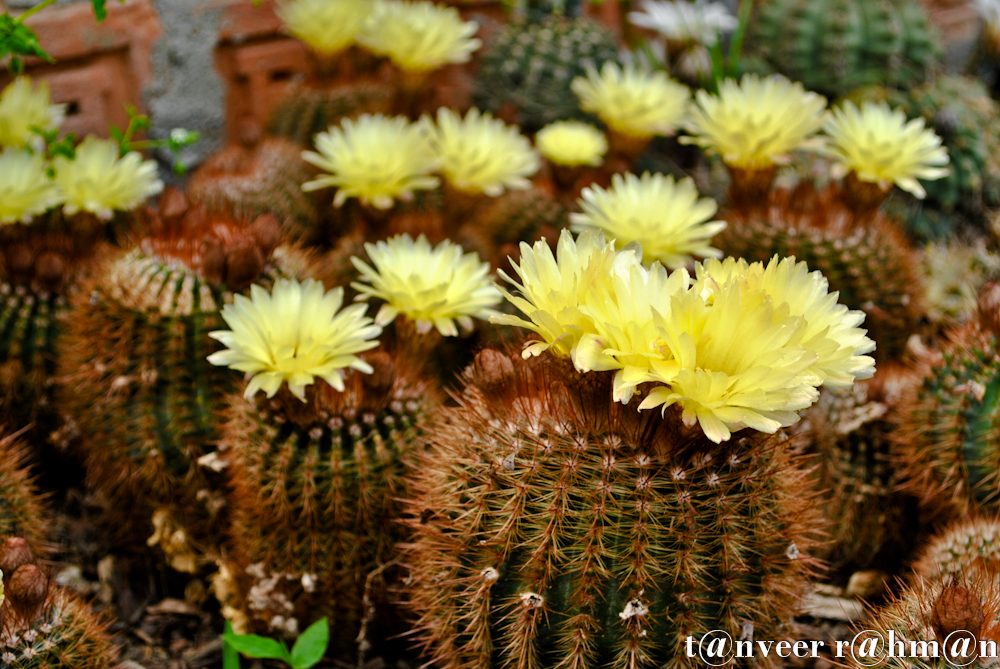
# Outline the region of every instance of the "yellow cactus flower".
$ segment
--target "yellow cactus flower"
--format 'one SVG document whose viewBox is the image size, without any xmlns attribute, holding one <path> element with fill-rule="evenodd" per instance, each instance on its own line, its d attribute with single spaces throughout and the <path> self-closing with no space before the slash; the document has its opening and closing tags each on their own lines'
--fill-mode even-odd
<svg viewBox="0 0 1000 669">
<path fill-rule="evenodd" d="M 412 72 L 425 72 L 452 63 L 464 63 L 469 61 L 472 53 L 482 45 L 481 41 L 473 37 L 479 28 L 476 22 L 463 22 L 457 8 L 441 6 L 429 1 L 409 2 L 387 0 L 376 5 L 363 30 L 355 39 L 377 54 L 387 56 L 401 69 Z"/>
<path fill-rule="evenodd" d="M 438 167 L 438 162 L 425 135 L 417 125 L 400 116 L 388 118 L 380 114 L 372 115 L 365 114 L 356 120 L 344 119 L 340 126 L 317 134 L 315 141 L 318 152 L 303 152 L 302 158 L 329 173 L 302 185 L 304 192 L 330 187 L 338 187 L 333 204 L 339 207 L 351 196 L 378 209 L 390 209 L 395 199 L 410 200 L 415 190 L 434 189 L 439 185 L 439 180 L 430 174 Z"/>
<path fill-rule="evenodd" d="M 614 243 L 605 241 L 603 234 L 594 230 L 586 231 L 575 240 L 570 232 L 564 229 L 559 239 L 555 256 L 544 239 L 530 246 L 522 241 L 520 245 L 520 262 L 511 264 L 521 282 L 500 271 L 499 275 L 518 289 L 518 295 L 513 295 L 501 287 L 501 294 L 530 320 L 511 315 L 492 316 L 490 322 L 522 327 L 536 332 L 543 339 L 528 342 L 522 353 L 524 359 L 551 349 L 554 354 L 565 357 L 570 356 L 584 334 L 597 334 L 592 321 L 581 309 L 585 298 L 596 282 L 602 281 L 624 261 L 636 262 L 630 254 L 616 254 Z"/>
<path fill-rule="evenodd" d="M 617 240 L 619 246 L 633 241 L 638 242 L 649 259 L 658 260 L 671 270 L 690 264 L 694 255 L 703 258 L 719 258 L 723 253 L 709 245 L 711 238 L 727 226 L 723 221 L 708 221 L 717 211 L 717 204 L 712 198 L 700 198 L 692 178 L 685 178 L 676 183 L 673 177 L 660 174 L 650 175 L 647 171 L 641 178 L 631 174 L 612 176 L 612 188 L 606 190 L 596 185 L 582 189 L 580 204 L 583 212 L 570 215 L 573 230 L 580 231 L 590 228 L 600 228 L 608 236 Z"/>
<path fill-rule="evenodd" d="M 33 87 L 30 77 L 22 76 L 17 78 L 0 93 L 0 147 L 24 147 L 30 144 L 39 145 L 44 140 L 32 130 L 33 126 L 47 131 L 57 129 L 62 123 L 65 113 L 65 105 L 52 105 L 48 83 L 42 81 L 37 88 Z"/>
<path fill-rule="evenodd" d="M 571 84 L 572 90 L 579 96 L 582 110 L 594 113 L 613 130 L 623 134 L 638 137 L 649 137 L 655 135 L 671 135 L 675 133 L 685 116 L 691 91 L 684 85 L 671 79 L 662 72 L 650 72 L 638 69 L 629 63 L 623 68 L 616 63 L 606 62 L 599 73 L 593 68 L 588 69 L 586 77 L 577 77 Z"/>
<path fill-rule="evenodd" d="M 422 120 L 435 154 L 440 160 L 441 170 L 448 182 L 458 190 L 470 192 L 481 192 L 492 197 L 500 196 L 506 189 L 528 189 L 531 184 L 528 178 L 540 168 L 540 160 L 527 139 L 521 135 L 518 129 L 474 108 L 467 113 L 464 119 L 448 108 L 440 108 L 438 112 L 436 125 L 426 116 Z"/>
<path fill-rule="evenodd" d="M 89 136 L 77 148 L 74 160 L 57 155 L 53 161 L 56 182 L 65 201 L 64 212 L 68 215 L 73 215 L 80 211 L 89 211 L 104 220 L 109 220 L 115 210 L 126 211 L 136 207 L 149 197 L 162 191 L 164 184 L 159 178 L 156 162 L 142 159 L 140 154 L 131 152 L 119 158 L 119 147 L 116 142 Z"/>
<path fill-rule="evenodd" d="M 918 118 L 907 122 L 905 114 L 900 110 L 893 110 L 885 103 L 864 102 L 860 109 L 848 100 L 841 108 L 835 108 L 824 129 L 829 136 L 828 151 L 835 161 L 830 173 L 837 179 L 853 171 L 859 180 L 878 184 L 886 192 L 894 183 L 922 200 L 927 194 L 918 179 L 933 180 L 948 175 L 949 156 L 940 138 L 933 130 L 925 128 L 924 119 Z"/>
<path fill-rule="evenodd" d="M 602 132 L 590 124 L 576 121 L 559 121 L 546 126 L 537 133 L 535 139 L 536 147 L 542 155 L 555 164 L 570 166 L 588 165 L 599 166 L 608 150 L 607 140 Z"/>
<path fill-rule="evenodd" d="M 355 354 L 377 347 L 381 328 L 365 315 L 368 305 L 358 304 L 340 310 L 343 299 L 343 288 L 325 291 L 322 283 L 311 279 L 301 283 L 293 279 L 278 279 L 270 293 L 259 285 L 251 286 L 251 298 L 236 294 L 234 303 L 225 305 L 221 315 L 232 330 L 210 332 L 209 336 L 221 342 L 227 348 L 208 357 L 209 363 L 244 372 L 250 377 L 244 396 L 250 400 L 261 389 L 271 398 L 285 382 L 292 394 L 305 402 L 305 388 L 319 377 L 339 391 L 344 391 L 345 370 L 352 369 L 371 374 L 374 369 Z"/>
<path fill-rule="evenodd" d="M 373 8 L 372 0 L 283 0 L 278 3 L 277 13 L 293 35 L 304 42 L 316 53 L 326 56 L 334 55 L 352 44 Z"/>
<path fill-rule="evenodd" d="M 719 96 L 698 90 L 695 103 L 689 111 L 688 136 L 679 137 L 681 143 L 696 144 L 711 152 L 718 153 L 727 165 L 738 168 L 756 170 L 787 163 L 793 150 L 823 147 L 823 140 L 815 135 L 827 119 L 825 97 L 806 91 L 801 84 L 776 75 L 762 79 L 754 75 L 745 75 L 738 85 L 733 79 L 721 82 Z"/>
<path fill-rule="evenodd" d="M 39 215 L 62 202 L 58 189 L 47 174 L 47 166 L 43 156 L 30 153 L 26 150 L 7 146 L 0 155 L 0 223 L 30 222 L 35 215 Z"/>
<path fill-rule="evenodd" d="M 374 267 L 353 256 L 350 260 L 368 283 L 355 282 L 350 285 L 360 292 L 356 299 L 363 300 L 375 297 L 385 301 L 375 318 L 376 325 L 385 326 L 401 314 L 415 322 L 419 333 L 424 334 L 435 328 L 444 336 L 457 336 L 456 320 L 467 332 L 473 328 L 472 317 L 486 319 L 498 312 L 490 308 L 501 300 L 501 295 L 489 279 L 490 264 L 480 261 L 477 253 L 464 253 L 462 247 L 447 240 L 433 248 L 422 234 L 415 243 L 409 235 L 403 234 L 375 244 L 366 243 L 365 248 Z"/>
<path fill-rule="evenodd" d="M 874 359 L 866 354 L 875 349 L 875 344 L 859 326 L 866 316 L 863 311 L 852 311 L 837 302 L 838 293 L 830 293 L 828 282 L 819 271 L 809 272 L 806 262 L 796 262 L 794 258 L 780 259 L 776 256 L 766 265 L 728 258 L 724 261 L 711 260 L 696 267 L 696 286 L 707 295 L 712 293 L 720 286 L 735 279 L 746 281 L 750 288 L 764 291 L 777 306 L 785 304 L 791 316 L 801 318 L 802 322 L 791 341 L 814 354 L 816 359 L 807 372 L 815 376 L 813 383 L 833 388 L 847 388 L 856 380 L 870 378 L 874 373 Z"/>
<path fill-rule="evenodd" d="M 787 307 L 776 308 L 763 290 L 749 290 L 744 281 L 731 281 L 722 285 L 709 303 L 695 288 L 675 295 L 669 313 L 663 317 L 660 332 L 663 343 L 673 357 L 672 369 L 656 378 L 666 384 L 653 388 L 640 405 L 640 409 L 660 407 L 662 411 L 676 403 L 681 407 L 684 424 L 699 424 L 707 437 L 715 443 L 730 439 L 732 432 L 747 427 L 769 433 L 798 421 L 798 412 L 810 406 L 819 395 L 807 371 L 815 360 L 816 355 L 791 342 L 797 320 L 789 316 Z"/>
<path fill-rule="evenodd" d="M 613 400 L 628 404 L 640 383 L 671 374 L 673 367 L 671 354 L 662 344 L 659 331 L 661 318 L 670 312 L 672 296 L 690 287 L 691 279 L 685 269 L 668 274 L 662 265 L 654 262 L 648 270 L 637 262 L 621 266 L 604 281 L 597 282 L 585 297 L 583 311 L 592 321 L 596 334 L 583 334 L 572 355 L 575 366 L 579 371 L 617 370 L 613 382 Z M 637 252 L 632 257 L 639 259 Z"/>
</svg>

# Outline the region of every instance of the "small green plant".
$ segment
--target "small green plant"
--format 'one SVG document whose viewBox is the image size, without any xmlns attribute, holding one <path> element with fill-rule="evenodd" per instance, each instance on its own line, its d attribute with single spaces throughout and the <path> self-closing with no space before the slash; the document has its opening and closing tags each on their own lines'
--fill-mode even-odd
<svg viewBox="0 0 1000 669">
<path fill-rule="evenodd" d="M 186 172 L 187 168 L 180 160 L 179 155 L 182 149 L 199 141 L 201 135 L 196 131 L 190 131 L 184 128 L 174 128 L 166 139 L 134 140 L 134 135 L 138 132 L 148 130 L 151 125 L 149 117 L 140 113 L 133 105 L 126 105 L 129 121 L 128 125 L 124 131 L 115 125 L 110 125 L 110 134 L 120 145 L 120 151 L 123 156 L 131 151 L 167 148 L 175 155 L 175 161 L 173 167 L 175 174 L 182 175 Z"/>
<path fill-rule="evenodd" d="M 243 635 L 235 635 L 228 620 L 226 624 L 224 634 L 223 669 L 240 669 L 239 655 L 243 654 L 250 658 L 281 660 L 294 669 L 308 669 L 319 663 L 326 651 L 329 638 L 329 621 L 324 617 L 310 626 L 298 637 L 290 651 L 283 641 L 251 634 Z"/>
<path fill-rule="evenodd" d="M 44 0 L 15 18 L 8 13 L 0 14 L 0 58 L 12 55 L 8 67 L 11 73 L 15 75 L 20 74 L 23 70 L 23 57 L 27 56 L 40 57 L 50 62 L 54 60 L 41 46 L 37 35 L 32 29 L 24 25 L 24 21 L 41 10 L 55 3 L 57 0 Z M 91 0 L 98 24 L 104 20 L 107 14 L 106 5 L 107 0 Z M 118 0 L 124 4 L 126 0 Z"/>
</svg>

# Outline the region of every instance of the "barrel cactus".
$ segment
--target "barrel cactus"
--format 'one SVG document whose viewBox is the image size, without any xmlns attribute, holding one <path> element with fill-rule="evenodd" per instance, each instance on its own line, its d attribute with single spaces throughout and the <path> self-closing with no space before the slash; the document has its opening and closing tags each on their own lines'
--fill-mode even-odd
<svg viewBox="0 0 1000 669">
<path fill-rule="evenodd" d="M 960 577 L 982 567 L 994 574 L 1000 564 L 1000 521 L 994 518 L 974 518 L 961 520 L 948 526 L 923 548 L 913 567 L 915 573 L 927 579 Z"/>
<path fill-rule="evenodd" d="M 0 481 L 0 537 L 16 536 L 25 537 L 34 544 L 44 539 L 48 524 L 40 493 L 33 485 L 33 478 L 27 466 L 27 449 L 13 434 L 0 437 L 0 469 L 4 474 Z"/>
<path fill-rule="evenodd" d="M 756 60 L 760 69 L 778 72 L 801 82 L 808 88 L 832 97 L 842 96 L 858 86 L 873 84 L 907 88 L 922 83 L 938 64 L 941 51 L 922 5 L 904 0 L 775 0 L 760 6 L 750 25 L 751 60 Z"/>
<path fill-rule="evenodd" d="M 482 110 L 491 112 L 521 126 L 526 133 L 534 133 L 553 121 L 583 117 L 577 98 L 569 86 L 573 79 L 586 74 L 588 67 L 600 68 L 603 63 L 616 59 L 618 47 L 611 33 L 589 19 L 552 16 L 537 22 L 514 22 L 503 27 L 494 35 L 482 56 L 474 94 L 475 105 Z"/>
<path fill-rule="evenodd" d="M 345 118 L 355 118 L 363 114 L 391 113 L 396 93 L 391 85 L 373 81 L 363 81 L 326 88 L 298 87 L 293 89 L 272 109 L 268 130 L 271 135 L 287 139 L 301 146 L 312 147 L 315 134 L 325 131 Z"/>
<path fill-rule="evenodd" d="M 149 213 L 150 233 L 130 252 L 109 257 L 70 307 L 60 372 L 67 381 L 61 404 L 80 431 L 80 447 L 86 459 L 90 484 L 105 495 L 113 525 L 133 540 L 137 535 L 161 543 L 175 569 L 191 572 L 198 570 L 198 556 L 217 543 L 222 478 L 210 461 L 218 438 L 217 413 L 223 408 L 225 395 L 235 390 L 235 381 L 204 359 L 218 348 L 207 334 L 223 326 L 219 310 L 253 282 L 266 283 L 297 270 L 295 256 L 284 248 L 274 251 L 280 238 L 277 220 L 269 214 L 253 220 L 235 218 L 230 214 L 209 214 L 202 206 L 190 205 L 179 191 L 170 191 L 161 198 L 159 211 Z"/>
</svg>

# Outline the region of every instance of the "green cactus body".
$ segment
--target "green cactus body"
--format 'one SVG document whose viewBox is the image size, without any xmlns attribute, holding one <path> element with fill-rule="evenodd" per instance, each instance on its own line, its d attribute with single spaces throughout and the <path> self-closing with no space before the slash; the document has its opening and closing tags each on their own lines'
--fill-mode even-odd
<svg viewBox="0 0 1000 669">
<path fill-rule="evenodd" d="M 940 60 L 940 50 L 922 5 L 906 0 L 773 0 L 762 5 L 750 26 L 751 58 L 770 69 L 802 82 L 808 88 L 835 98 L 863 85 L 876 84 L 898 87 L 914 86 L 924 81 Z"/>
<path fill-rule="evenodd" d="M 883 94 L 868 92 L 885 98 L 892 107 L 902 109 L 910 119 L 921 118 L 941 137 L 949 155 L 950 174 L 937 180 L 921 182 L 928 196 L 922 201 L 900 194 L 890 200 L 889 208 L 898 212 L 911 230 L 922 238 L 950 239 L 962 226 L 980 230 L 986 227 L 988 211 L 1000 204 L 1000 109 L 982 84 L 974 78 L 959 76 L 939 76 L 932 81 L 908 91 L 890 91 Z"/>
<path fill-rule="evenodd" d="M 874 355 L 878 361 L 898 359 L 904 351 L 909 337 L 917 331 L 922 314 L 920 300 L 923 292 L 918 257 L 896 224 L 881 215 L 866 221 L 857 220 L 825 191 L 816 199 L 809 185 L 791 192 L 781 191 L 773 192 L 771 207 L 765 215 L 735 211 L 722 213 L 719 218 L 729 221 L 729 226 L 712 241 L 727 255 L 742 257 L 751 262 L 767 262 L 776 254 L 782 257 L 791 256 L 807 263 L 810 270 L 820 270 L 829 283 L 831 290 L 839 291 L 839 303 L 867 314 L 863 326 L 877 345 Z"/>
<path fill-rule="evenodd" d="M 388 84 L 377 82 L 360 82 L 331 88 L 319 88 L 299 87 L 292 90 L 271 112 L 268 128 L 271 135 L 286 138 L 302 146 L 312 147 L 314 137 L 317 133 L 326 131 L 330 126 L 337 125 L 343 118 L 353 118 L 362 114 L 391 113 L 395 97 L 394 88 Z"/>
<path fill-rule="evenodd" d="M 115 654 L 111 642 L 104 629 L 87 606 L 65 591 L 59 588 L 29 625 L 17 624 L 7 620 L 0 628 L 0 665 L 7 669 L 107 669 L 115 665 Z"/>
<path fill-rule="evenodd" d="M 853 388 L 838 392 L 822 391 L 818 402 L 807 413 L 808 435 L 817 455 L 816 486 L 821 493 L 823 515 L 827 521 L 832 542 L 822 557 L 836 568 L 851 571 L 878 568 L 887 571 L 898 571 L 900 561 L 912 550 L 920 534 L 915 499 L 899 490 L 901 475 L 892 457 L 891 433 L 896 427 L 891 415 L 897 411 L 901 394 L 911 385 L 919 381 L 917 374 L 901 366 L 890 364 L 880 366 L 872 380 L 856 382 Z"/>
<path fill-rule="evenodd" d="M 912 482 L 928 499 L 944 504 L 951 513 L 964 515 L 978 508 L 996 509 L 1000 499 L 1000 358 L 997 337 L 972 324 L 953 333 L 923 382 L 901 414 L 897 438 L 901 463 L 908 468 Z"/>
<path fill-rule="evenodd" d="M 202 202 L 212 211 L 227 211 L 237 218 L 252 219 L 266 213 L 273 213 L 281 223 L 284 237 L 289 240 L 315 241 L 317 236 L 318 208 L 310 195 L 302 192 L 301 185 L 312 178 L 313 172 L 301 157 L 301 146 L 283 139 L 267 139 L 252 149 L 229 147 L 212 156 L 192 175 L 187 188 L 187 194 L 192 200 Z"/>
<path fill-rule="evenodd" d="M 398 366 L 386 353 L 376 352 L 366 357 L 375 369 L 374 375 L 352 374 L 342 394 L 322 382 L 310 387 L 306 404 L 282 390 L 273 400 L 248 401 L 234 396 L 222 443 L 228 454 L 233 491 L 232 556 L 246 588 L 245 610 L 254 627 L 272 633 L 294 633 L 320 617 L 330 617 L 332 651 L 352 655 L 366 613 L 371 613 L 368 641 L 388 639 L 385 627 L 393 616 L 386 602 L 385 583 L 390 581 L 401 529 L 399 500 L 405 496 L 405 459 L 416 444 L 421 420 L 439 402 L 434 387 L 412 374 L 413 362 Z M 366 612 L 365 597 L 375 609 Z"/>
<path fill-rule="evenodd" d="M 802 553 L 812 546 L 806 534 L 811 517 L 800 474 L 789 461 L 783 438 L 749 433 L 720 450 L 669 410 L 665 416 L 612 404 L 610 375 L 578 375 L 567 360 L 546 359 L 529 362 L 488 349 L 477 357 L 457 407 L 444 409 L 430 429 L 430 446 L 420 454 L 413 485 L 416 493 L 408 508 L 415 536 L 404 556 L 411 569 L 408 597 L 417 635 L 431 662 L 442 669 L 504 667 L 571 667 L 703 666 L 699 658 L 687 658 L 684 639 L 720 629 L 738 639 L 752 628 L 754 638 L 779 638 L 793 613 L 794 601 L 812 564 Z"/>
<path fill-rule="evenodd" d="M 613 36 L 604 28 L 586 18 L 570 19 L 554 16 L 538 22 L 522 22 L 509 24 L 498 31 L 483 54 L 474 94 L 475 104 L 521 126 L 526 133 L 532 133 L 557 120 L 585 117 L 579 108 L 579 101 L 569 86 L 574 78 L 585 75 L 588 67 L 600 68 L 604 62 L 616 60 L 618 47 Z"/>
</svg>

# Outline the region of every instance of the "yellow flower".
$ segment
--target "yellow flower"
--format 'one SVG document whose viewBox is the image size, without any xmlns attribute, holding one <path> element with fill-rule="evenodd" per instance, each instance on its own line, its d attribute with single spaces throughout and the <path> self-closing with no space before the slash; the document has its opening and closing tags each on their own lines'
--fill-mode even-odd
<svg viewBox="0 0 1000 669">
<path fill-rule="evenodd" d="M 589 68 L 586 77 L 577 77 L 571 84 L 572 90 L 579 96 L 582 110 L 594 113 L 612 129 L 626 135 L 642 137 L 674 134 L 685 115 L 691 93 L 687 87 L 671 79 L 662 72 L 649 72 L 637 69 L 629 63 L 623 68 L 616 63 L 606 62 L 599 73 L 594 68 Z"/>
<path fill-rule="evenodd" d="M 539 334 L 543 340 L 528 342 L 522 354 L 525 359 L 549 349 L 555 354 L 565 357 L 570 355 L 584 334 L 597 334 L 593 322 L 581 309 L 585 298 L 596 282 L 603 281 L 621 260 L 615 251 L 614 242 L 606 242 L 602 233 L 593 230 L 585 232 L 575 241 L 570 231 L 563 229 L 559 240 L 555 257 L 544 238 L 531 246 L 522 242 L 520 246 L 520 262 L 512 264 L 520 283 L 500 270 L 499 275 L 518 289 L 519 295 L 513 295 L 501 288 L 502 294 L 530 320 L 510 315 L 492 316 L 490 322 L 523 327 Z"/>
<path fill-rule="evenodd" d="M 284 0 L 279 2 L 277 13 L 293 35 L 304 42 L 315 52 L 327 56 L 335 54 L 351 45 L 373 7 L 371 0 Z"/>
<path fill-rule="evenodd" d="M 465 63 L 481 45 L 481 41 L 473 37 L 479 28 L 475 22 L 463 22 L 457 9 L 450 7 L 443 7 L 428 1 L 414 2 L 393 1 L 379 2 L 356 40 L 377 54 L 387 56 L 403 70 L 414 72 L 429 71 L 450 63 Z"/>
<path fill-rule="evenodd" d="M 791 341 L 816 355 L 816 360 L 808 371 L 815 376 L 814 384 L 835 388 L 847 388 L 857 379 L 870 378 L 874 373 L 874 359 L 864 354 L 874 351 L 875 344 L 859 326 L 865 318 L 864 312 L 852 311 L 837 302 L 838 293 L 830 293 L 828 283 L 819 271 L 809 272 L 806 262 L 796 262 L 794 258 L 779 259 L 776 255 L 765 267 L 762 263 L 749 264 L 742 260 L 709 261 L 696 267 L 697 287 L 707 295 L 713 293 L 720 285 L 738 278 L 747 281 L 750 288 L 762 290 L 771 298 L 776 306 L 786 304 L 792 317 L 802 317 L 802 322 Z"/>
<path fill-rule="evenodd" d="M 427 333 L 433 326 L 444 336 L 457 336 L 456 320 L 467 331 L 473 327 L 472 317 L 486 318 L 497 313 L 490 307 L 501 301 L 501 295 L 488 278 L 489 264 L 480 262 L 477 253 L 463 253 L 462 247 L 447 240 L 433 248 L 422 234 L 415 243 L 409 235 L 403 234 L 375 244 L 366 243 L 365 247 L 374 267 L 353 256 L 351 260 L 368 284 L 359 282 L 350 284 L 361 293 L 356 299 L 361 301 L 374 296 L 385 301 L 374 321 L 382 327 L 393 321 L 400 313 L 416 322 L 418 333 Z"/>
<path fill-rule="evenodd" d="M 596 333 L 582 336 L 572 355 L 576 368 L 581 371 L 618 370 L 613 380 L 613 400 L 629 403 L 639 384 L 670 373 L 671 352 L 663 347 L 659 327 L 661 319 L 669 313 L 673 295 L 690 287 L 691 279 L 684 269 L 669 274 L 662 265 L 654 262 L 648 271 L 639 264 L 639 257 L 636 253 L 631 256 L 637 261 L 631 264 L 619 264 L 618 270 L 603 281 L 596 282 L 585 298 L 583 311 L 591 320 Z"/>
<path fill-rule="evenodd" d="M 339 207 L 351 196 L 380 209 L 389 209 L 396 198 L 404 200 L 412 199 L 414 190 L 437 188 L 439 181 L 430 174 L 437 168 L 437 161 L 432 152 L 428 139 L 418 126 L 401 116 L 388 118 L 380 114 L 370 115 L 366 114 L 355 120 L 343 119 L 341 128 L 331 127 L 328 131 L 317 134 L 315 141 L 318 152 L 304 152 L 301 157 L 331 174 L 306 183 L 302 187 L 305 192 L 333 186 L 338 188 L 333 204 Z"/>
<path fill-rule="evenodd" d="M 492 197 L 500 196 L 506 189 L 528 189 L 532 183 L 527 179 L 539 169 L 540 162 L 528 139 L 521 135 L 517 127 L 508 125 L 486 113 L 481 114 L 478 109 L 472 108 L 463 119 L 449 108 L 439 108 L 436 125 L 427 117 L 421 119 L 434 151 L 440 160 L 441 170 L 448 182 L 460 191 L 481 192 Z"/>
<path fill-rule="evenodd" d="M 764 291 L 748 289 L 745 281 L 734 280 L 722 285 L 709 303 L 695 288 L 674 295 L 669 314 L 661 322 L 660 334 L 673 359 L 671 370 L 653 376 L 666 384 L 654 388 L 640 405 L 639 409 L 680 405 L 684 424 L 699 424 L 707 437 L 717 443 L 729 439 L 732 432 L 747 427 L 769 433 L 798 421 L 798 412 L 814 402 L 818 394 L 807 371 L 815 360 L 816 355 L 791 342 L 799 319 L 790 316 L 787 306 L 775 307 Z"/>
<path fill-rule="evenodd" d="M 608 149 L 608 143 L 603 133 L 591 125 L 576 121 L 561 121 L 547 125 L 536 134 L 535 143 L 538 150 L 550 161 L 557 164 L 571 166 L 583 165 L 600 166 Z"/>
<path fill-rule="evenodd" d="M 251 298 L 236 294 L 234 303 L 223 307 L 222 316 L 232 330 L 212 332 L 208 334 L 228 348 L 208 356 L 209 363 L 245 372 L 251 377 L 244 395 L 249 400 L 261 389 L 271 398 L 285 381 L 293 395 L 305 402 L 305 388 L 319 377 L 338 390 L 343 392 L 345 369 L 353 369 L 372 374 L 373 368 L 354 354 L 376 347 L 381 328 L 364 315 L 368 305 L 354 305 L 339 311 L 343 298 L 343 289 L 339 288 L 326 292 L 320 282 L 311 279 L 300 284 L 297 280 L 278 279 L 271 294 L 258 285 L 251 286 Z"/>
<path fill-rule="evenodd" d="M 722 252 L 708 245 L 712 237 L 727 226 L 723 221 L 707 221 L 717 212 L 717 204 L 710 198 L 699 199 L 699 194 L 691 177 L 675 182 L 673 177 L 660 174 L 651 175 L 647 172 L 640 178 L 630 174 L 612 176 L 612 189 L 606 190 L 596 185 L 583 189 L 579 203 L 584 213 L 571 214 L 572 229 L 579 231 L 594 227 L 602 229 L 608 236 L 617 240 L 620 245 L 634 241 L 639 243 L 648 257 L 659 261 L 669 268 L 674 269 L 689 264 L 694 256 L 713 258 L 722 257 Z"/>
<path fill-rule="evenodd" d="M 34 89 L 30 77 L 22 76 L 17 78 L 0 93 L 0 146 L 24 147 L 43 140 L 30 128 L 37 127 L 43 130 L 52 130 L 58 128 L 64 119 L 65 105 L 52 105 L 48 84 L 43 81 Z"/>
<path fill-rule="evenodd" d="M 754 75 L 746 75 L 738 85 L 734 80 L 722 81 L 718 96 L 699 90 L 696 96 L 697 104 L 691 106 L 687 131 L 693 136 L 680 138 L 681 143 L 696 144 L 711 152 L 718 153 L 728 166 L 754 170 L 788 162 L 790 152 L 799 149 L 822 148 L 822 139 L 814 136 L 826 120 L 826 99 L 818 94 L 806 91 L 801 84 L 791 82 L 779 75 L 761 79 Z"/>
<path fill-rule="evenodd" d="M 835 108 L 824 129 L 829 136 L 828 151 L 836 161 L 831 171 L 833 178 L 843 177 L 849 172 L 854 172 L 860 181 L 877 183 L 886 192 L 893 182 L 922 200 L 927 194 L 917 179 L 934 180 L 947 175 L 948 154 L 935 132 L 925 128 L 924 119 L 918 118 L 908 122 L 902 110 L 892 111 L 886 103 L 864 102 L 860 110 L 849 100 L 840 108 Z"/>
<path fill-rule="evenodd" d="M 131 152 L 119 158 L 119 147 L 116 142 L 89 136 L 76 148 L 76 159 L 70 160 L 63 156 L 56 156 L 53 162 L 56 182 L 65 200 L 64 210 L 67 215 L 73 215 L 80 211 L 88 211 L 105 220 L 111 219 L 114 210 L 127 211 L 141 204 L 145 199 L 162 191 L 163 185 L 159 178 L 156 163 L 152 161 L 144 161 L 139 153 Z"/>
<path fill-rule="evenodd" d="M 7 146 L 0 155 L 0 223 L 30 222 L 33 216 L 43 213 L 61 202 L 58 190 L 46 171 L 47 167 L 43 156 L 31 154 L 26 150 Z"/>
</svg>

